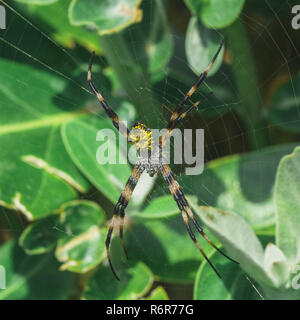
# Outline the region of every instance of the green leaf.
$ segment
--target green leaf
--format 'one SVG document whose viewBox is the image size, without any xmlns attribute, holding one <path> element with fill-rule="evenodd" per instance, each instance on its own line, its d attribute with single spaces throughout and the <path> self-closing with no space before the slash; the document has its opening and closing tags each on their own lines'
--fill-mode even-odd
<svg viewBox="0 0 300 320">
<path fill-rule="evenodd" d="M 133 38 L 138 45 L 133 46 L 129 45 L 129 49 L 131 49 L 132 55 L 138 63 L 151 73 L 161 71 L 168 63 L 173 53 L 174 45 L 173 37 L 171 33 L 163 2 L 158 0 L 153 1 L 143 1 L 141 9 L 143 10 L 143 19 L 137 28 L 133 25 L 126 34 L 126 41 L 130 44 Z"/>
<path fill-rule="evenodd" d="M 64 264 L 59 269 L 80 273 L 83 273 L 93 268 L 103 260 L 105 256 L 105 247 L 106 227 L 104 229 L 105 215 L 102 209 L 95 203 L 88 201 L 74 201 L 63 206 L 63 211 L 62 215 L 64 219 L 61 229 L 63 236 L 59 239 L 55 254 L 58 260 Z"/>
<path fill-rule="evenodd" d="M 186 4 L 192 12 L 200 17 L 204 25 L 210 28 L 214 29 L 223 28 L 228 26 L 234 22 L 238 17 L 244 5 L 245 0 L 230 0 L 226 1 L 220 0 L 185 0 Z"/>
<path fill-rule="evenodd" d="M 151 220 L 167 218 L 177 215 L 178 215 L 179 211 L 178 207 L 175 202 L 173 196 L 169 195 L 170 196 L 164 196 L 153 199 L 150 203 L 143 211 L 139 212 L 132 212 L 130 213 L 130 217 L 134 218 L 134 219 L 143 221 L 146 220 Z"/>
<path fill-rule="evenodd" d="M 76 234 L 69 237 L 59 240 L 58 245 L 56 251 L 56 256 L 59 261 L 63 263 L 59 270 L 68 270 L 72 272 L 84 273 L 92 269 L 100 263 L 104 259 L 106 255 L 105 246 L 105 241 L 107 230 L 105 229 L 101 229 L 97 226 L 93 226 L 80 235 Z"/>
<path fill-rule="evenodd" d="M 17 2 L 29 4 L 40 5 L 48 5 L 56 2 L 59 0 L 16 0 Z"/>
<path fill-rule="evenodd" d="M 86 111 L 76 109 L 65 102 L 78 98 L 78 103 L 83 100 L 81 92 L 69 88 L 67 93 L 63 91 L 67 89 L 67 82 L 63 79 L 48 73 L 37 70 L 17 63 L 0 60 L 0 91 L 1 95 L 0 118 L 1 125 L 0 132 L 0 148 L 3 152 L 0 161 L 0 204 L 20 211 L 26 215 L 29 220 L 40 217 L 56 209 L 63 203 L 77 197 L 74 188 L 82 192 L 86 192 L 90 185 L 73 164 L 64 147 L 60 134 L 60 125 L 72 119 L 84 116 Z M 69 112 L 62 110 L 62 100 L 57 97 L 63 94 L 63 108 Z"/>
<path fill-rule="evenodd" d="M 272 279 L 275 287 L 280 287 L 286 285 L 288 280 L 289 280 L 289 266 L 285 256 L 284 255 L 280 249 L 275 245 L 271 243 L 269 243 L 266 248 L 265 252 L 264 261 L 265 269 L 266 271 Z"/>
<path fill-rule="evenodd" d="M 39 299 L 43 300 L 56 299 L 67 299 L 71 290 L 72 278 L 70 273 L 58 271 L 58 264 L 51 253 L 39 256 L 29 256 L 25 255 L 22 249 L 14 242 L 10 241 L 0 247 L 0 264 L 5 268 L 6 276 L 6 289 L 0 291 L 0 300 L 8 299 L 11 300 L 21 299 L 19 300 Z"/>
<path fill-rule="evenodd" d="M 292 151 L 295 144 L 288 144 L 265 148 L 257 152 L 252 152 L 240 155 L 235 155 L 217 159 L 208 163 L 205 168 L 202 174 L 198 176 L 184 176 L 178 180 L 181 185 L 185 185 L 189 187 L 189 194 L 193 193 L 198 199 L 200 205 L 211 206 L 227 211 L 232 211 L 237 213 L 241 216 L 253 227 L 258 230 L 271 226 L 275 223 L 275 208 L 273 200 L 273 194 L 276 171 L 280 160 L 282 156 Z"/>
<path fill-rule="evenodd" d="M 27 227 L 20 238 L 20 244 L 28 254 L 40 254 L 50 250 L 56 246 L 56 256 L 59 261 L 63 263 L 60 268 L 62 270 L 68 270 L 74 272 L 83 273 L 93 268 L 102 261 L 105 256 L 105 244 L 106 228 L 104 228 L 105 219 L 105 215 L 103 211 L 96 203 L 81 200 L 67 203 L 63 205 L 58 214 L 54 214 L 48 217 L 39 220 Z"/>
<path fill-rule="evenodd" d="M 214 30 L 209 29 L 204 26 L 198 21 L 197 17 L 193 16 L 190 20 L 189 23 L 186 36 L 185 47 L 188 62 L 190 66 L 194 73 L 199 74 L 205 71 L 215 54 L 216 53 L 222 39 L 220 35 Z M 224 49 L 223 47 L 220 53 L 208 75 L 210 76 L 217 72 L 222 63 L 224 53 Z"/>
<path fill-rule="evenodd" d="M 153 290 L 152 291 L 149 296 L 147 296 L 146 300 L 169 300 L 169 298 L 166 292 L 162 286 L 158 286 Z"/>
<path fill-rule="evenodd" d="M 146 45 L 146 51 L 149 59 L 148 62 L 149 67 L 149 72 L 155 72 L 160 70 L 166 66 L 170 59 L 172 54 L 174 44 L 173 41 L 171 34 L 170 34 L 166 32 L 161 34 L 160 33 L 160 38 L 152 40 L 153 39 L 149 39 Z"/>
<path fill-rule="evenodd" d="M 129 259 L 135 261 L 143 261 L 152 271 L 156 278 L 162 281 L 176 283 L 189 283 L 193 281 L 202 258 L 201 254 L 189 236 L 180 213 L 176 216 L 163 221 L 159 220 L 147 221 L 142 224 L 132 224 L 132 226 L 125 235 L 125 241 L 128 251 Z M 112 244 L 111 252 L 113 261 L 118 264 L 118 259 L 123 256 L 122 250 L 117 237 Z M 203 250 L 208 254 L 213 249 L 208 243 L 199 238 Z"/>
<path fill-rule="evenodd" d="M 97 225 L 101 227 L 104 226 L 106 220 L 104 211 L 99 205 L 94 202 L 86 200 L 77 200 L 64 204 L 60 210 L 62 217 L 62 227 L 67 236 L 74 236 L 83 232 L 87 230 L 91 226 Z"/>
<path fill-rule="evenodd" d="M 84 0 L 73 0 L 69 10 L 69 18 L 72 25 L 79 26 L 93 26 L 97 30 L 100 35 L 115 33 L 125 28 L 130 25 L 141 21 L 142 17 L 142 12 L 139 8 L 141 0 L 115 0 L 117 1 L 104 0 L 100 2 L 96 0 L 90 0 L 88 3 Z"/>
<path fill-rule="evenodd" d="M 300 72 L 293 76 L 290 81 L 280 86 L 275 92 L 272 97 L 268 111 L 268 116 L 270 121 L 277 126 L 287 131 L 298 133 L 300 132 L 299 114 L 300 114 Z"/>
<path fill-rule="evenodd" d="M 130 266 L 125 269 L 119 270 L 120 281 L 117 281 L 108 266 L 101 266 L 90 278 L 83 294 L 83 298 L 95 300 L 95 299 L 112 300 L 130 300 L 137 299 L 145 295 L 151 287 L 153 282 L 153 277 L 149 267 L 140 262 Z"/>
<path fill-rule="evenodd" d="M 273 300 L 299 300 L 300 298 L 299 290 L 294 288 L 290 288 L 286 289 L 284 288 L 278 289 L 280 288 L 274 288 L 263 286 L 262 285 L 263 295 L 266 299 Z"/>
<path fill-rule="evenodd" d="M 30 225 L 24 231 L 19 239 L 19 243 L 24 249 L 27 254 L 41 254 L 51 250 L 56 246 L 58 240 L 62 235 L 60 224 L 60 215 L 54 214 L 42 219 L 41 219 Z"/>
<path fill-rule="evenodd" d="M 62 127 L 62 135 L 67 151 L 74 162 L 82 172 L 107 198 L 113 202 L 117 201 L 124 186 L 131 173 L 131 169 L 122 155 L 120 161 L 113 164 L 99 164 L 96 159 L 97 150 L 102 145 L 107 144 L 107 148 L 115 149 L 117 156 L 119 152 L 114 141 L 110 140 L 100 142 L 96 140 L 98 131 L 95 127 L 80 121 L 71 121 Z M 103 120 L 98 128 L 99 130 L 105 128 L 112 127 L 110 120 Z M 118 135 L 114 130 L 113 134 Z M 120 164 L 121 161 L 126 164 Z"/>
<path fill-rule="evenodd" d="M 101 52 L 98 35 L 90 32 L 82 27 L 71 26 L 68 17 L 68 9 L 72 0 L 56 0 L 51 2 L 51 5 L 45 6 L 31 6 L 28 8 L 31 15 L 33 14 L 37 16 L 47 23 L 51 28 L 50 32 L 46 34 L 50 35 L 55 41 L 66 47 L 71 48 L 75 48 L 75 42 L 81 45 L 91 51 L 93 50 L 100 54 Z M 55 15 L 55 19 L 53 18 Z"/>
<path fill-rule="evenodd" d="M 197 274 L 194 286 L 194 299 L 199 300 L 245 300 L 260 299 L 260 297 L 252 286 L 245 273 L 236 265 L 225 259 L 215 250 L 208 258 L 219 271 L 222 275 L 222 279 L 219 279 L 209 264 L 205 261 L 203 261 L 197 273 Z"/>
<path fill-rule="evenodd" d="M 195 211 L 199 216 L 215 237 L 219 240 L 231 257 L 240 263 L 240 267 L 246 271 L 251 277 L 260 283 L 272 286 L 272 281 L 266 273 L 264 269 L 264 253 L 263 248 L 259 240 L 248 223 L 235 213 L 227 212 L 210 207 L 202 207 L 198 206 L 194 197 L 189 199 L 191 205 Z"/>
<path fill-rule="evenodd" d="M 286 156 L 281 160 L 276 177 L 275 194 L 276 216 L 277 221 L 276 228 L 276 244 L 283 252 L 289 262 L 295 264 L 300 261 L 300 240 L 299 236 L 300 224 L 300 219 L 299 215 L 300 209 L 300 196 L 299 198 L 300 190 L 300 147 L 297 147 L 292 154 Z"/>
</svg>

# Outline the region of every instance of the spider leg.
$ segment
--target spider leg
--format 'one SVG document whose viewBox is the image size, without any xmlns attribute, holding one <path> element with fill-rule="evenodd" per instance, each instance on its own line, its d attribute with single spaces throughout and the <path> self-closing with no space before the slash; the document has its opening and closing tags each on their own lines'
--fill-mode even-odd
<svg viewBox="0 0 300 320">
<path fill-rule="evenodd" d="M 125 208 L 127 207 L 123 206 L 121 207 L 120 216 L 120 221 L 121 219 L 119 233 L 121 242 L 126 258 L 127 260 L 128 258 L 128 254 L 125 244 L 123 236 L 124 221 L 125 213 Z"/>
<path fill-rule="evenodd" d="M 107 256 L 109 263 L 111 269 L 115 277 L 120 280 L 115 271 L 113 267 L 110 255 L 109 247 L 110 247 L 111 238 L 114 227 L 115 221 L 117 216 L 120 209 L 120 227 L 119 231 L 121 243 L 126 257 L 128 260 L 128 256 L 126 248 L 123 237 L 123 231 L 124 223 L 125 211 L 134 189 L 144 169 L 138 166 L 135 166 L 132 171 L 131 175 L 128 180 L 124 188 L 114 209 L 113 217 L 109 228 L 106 240 L 106 246 Z"/>
<path fill-rule="evenodd" d="M 197 108 L 201 101 L 198 101 L 192 105 L 184 112 L 179 115 L 174 121 L 172 125 L 172 127 L 168 128 L 168 132 L 167 130 L 160 138 L 159 143 L 160 149 L 164 145 L 167 139 L 171 134 L 173 130 L 181 120 L 182 120 L 190 113 L 196 108 Z M 207 99 L 212 93 L 213 92 L 211 92 L 207 94 L 202 101 Z"/>
<path fill-rule="evenodd" d="M 195 92 L 204 80 L 206 79 L 207 75 L 212 67 L 223 46 L 224 42 L 223 40 L 222 40 L 218 49 L 210 63 L 206 70 L 202 73 L 200 75 L 196 82 L 194 84 L 188 92 L 184 97 L 183 99 L 176 108 L 173 113 L 170 119 L 167 127 L 168 129 L 172 127 L 175 120 L 179 117 L 182 110 L 184 106 L 187 101 Z"/>
<path fill-rule="evenodd" d="M 210 63 L 207 69 L 202 73 L 200 75 L 198 79 L 176 108 L 172 114 L 167 127 L 168 131 L 162 135 L 159 140 L 159 146 L 161 150 L 163 146 L 167 140 L 167 139 L 171 134 L 171 133 L 178 123 L 183 119 L 195 108 L 199 105 L 200 101 L 199 101 L 195 103 L 185 112 L 181 113 L 182 110 L 187 101 L 194 93 L 200 85 L 206 78 L 210 70 L 221 50 L 223 46 L 223 40 L 222 40 L 218 49 L 216 53 Z M 204 98 L 205 99 L 212 93 L 208 93 Z"/>
<path fill-rule="evenodd" d="M 237 264 L 239 264 L 240 263 L 236 261 L 227 255 L 214 244 L 207 236 L 204 232 L 202 228 L 194 216 L 194 215 L 183 193 L 182 193 L 185 204 L 186 202 L 185 208 L 188 213 L 189 216 L 192 220 L 196 228 L 203 238 L 220 253 L 224 256 L 229 260 Z"/>
<path fill-rule="evenodd" d="M 188 108 L 187 111 L 184 112 L 180 114 L 180 116 L 174 121 L 173 126 L 168 130 L 173 130 L 181 120 L 182 120 L 190 113 L 195 109 L 197 108 L 200 103 L 201 102 L 205 100 L 210 96 L 212 95 L 212 92 L 209 92 L 208 94 L 204 96 L 203 100 L 200 101 L 200 100 L 195 103 Z"/>
<path fill-rule="evenodd" d="M 118 280 L 120 280 L 115 271 L 112 264 L 110 254 L 109 248 L 111 240 L 112 233 L 114 228 L 115 221 L 117 217 L 118 211 L 121 204 L 119 200 L 114 209 L 113 217 L 111 221 L 105 243 L 106 245 L 106 249 L 108 261 L 111 269 L 114 275 L 117 279 Z"/>
<path fill-rule="evenodd" d="M 201 253 L 205 259 L 209 264 L 212 268 L 219 278 L 222 278 L 220 274 L 218 272 L 214 266 L 210 261 L 206 255 L 203 250 L 200 246 L 189 224 L 187 216 L 185 211 L 183 210 L 181 210 L 182 216 L 186 226 L 189 234 L 191 238 Z"/>
<path fill-rule="evenodd" d="M 97 98 L 101 104 L 105 111 L 107 115 L 108 115 L 116 129 L 128 140 L 129 131 L 125 124 L 121 121 L 120 121 L 118 116 L 117 115 L 109 106 L 102 95 L 96 87 L 92 80 L 92 69 L 93 61 L 95 54 L 95 52 L 93 52 L 90 59 L 89 67 L 88 72 L 87 81 L 92 92 Z"/>
<path fill-rule="evenodd" d="M 173 196 L 177 204 L 180 211 L 181 211 L 182 217 L 187 229 L 189 235 L 205 259 L 210 265 L 217 275 L 221 278 L 220 274 L 218 272 L 211 262 L 210 261 L 203 250 L 200 246 L 190 226 L 188 219 L 188 217 L 184 209 L 184 207 L 180 198 L 178 195 L 176 187 L 176 182 L 168 165 L 163 165 L 162 170 L 162 174 L 169 187 L 169 189 Z"/>
<path fill-rule="evenodd" d="M 191 238 L 203 256 L 210 265 L 217 275 L 221 278 L 220 274 L 219 274 L 202 249 L 197 241 L 195 236 L 189 224 L 187 213 L 193 222 L 196 228 L 201 235 L 218 251 L 223 255 L 229 259 L 229 260 L 238 264 L 239 263 L 229 257 L 213 244 L 208 238 L 199 224 L 195 218 L 183 193 L 183 192 L 178 183 L 175 179 L 173 174 L 170 168 L 167 164 L 163 164 L 161 171 L 163 176 L 169 187 L 169 189 L 173 196 L 176 202 L 181 213 L 186 226 L 188 232 Z"/>
<path fill-rule="evenodd" d="M 185 210 L 188 214 L 190 218 L 195 226 L 197 230 L 206 241 L 215 248 L 215 249 L 229 260 L 237 264 L 239 264 L 240 263 L 231 258 L 218 248 L 207 236 L 204 232 L 203 229 L 198 222 L 193 213 L 189 205 L 181 188 L 177 182 L 173 177 L 173 178 L 175 182 L 174 183 L 177 189 L 177 195 L 180 200 L 181 198 L 181 202 L 183 205 Z M 170 173 L 173 175 L 172 172 Z"/>
</svg>

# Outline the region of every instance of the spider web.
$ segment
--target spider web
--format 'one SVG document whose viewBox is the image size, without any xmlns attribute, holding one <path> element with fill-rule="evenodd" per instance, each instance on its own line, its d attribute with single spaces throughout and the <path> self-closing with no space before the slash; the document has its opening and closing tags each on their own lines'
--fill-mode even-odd
<svg viewBox="0 0 300 320">
<path fill-rule="evenodd" d="M 68 66 L 72 66 L 76 69 L 86 70 L 87 65 L 76 59 L 71 50 L 66 49 L 56 42 L 43 28 L 39 27 L 38 22 L 18 11 L 7 7 L 7 29 L 0 32 L 0 39 L 1 47 L 10 48 L 10 57 L 3 57 L 18 61 L 21 57 L 34 66 L 48 71 L 66 80 L 69 86 L 81 91 L 82 95 L 89 97 L 90 92 L 88 91 L 85 78 L 75 79 L 70 73 L 66 72 Z M 243 24 L 246 20 L 255 57 L 259 55 L 260 65 L 270 64 L 270 55 L 276 59 L 277 65 L 272 64 L 267 73 L 262 75 L 258 69 L 260 79 L 257 91 L 270 90 L 270 84 L 276 80 L 282 74 L 291 81 L 295 101 L 297 101 L 296 92 L 292 77 L 295 72 L 294 68 L 299 66 L 299 47 L 291 37 L 285 21 L 281 19 L 280 12 L 288 7 L 290 12 L 293 5 L 288 1 L 284 1 L 278 10 L 274 10 L 268 0 L 262 0 L 269 11 L 270 17 L 267 22 L 257 16 L 244 13 L 240 19 Z M 224 83 L 233 91 L 234 100 L 229 104 L 217 97 L 218 103 L 212 107 L 216 110 L 216 115 L 212 117 L 199 117 L 195 120 L 193 115 L 186 119 L 180 128 L 205 128 L 205 162 L 227 155 L 242 153 L 250 149 L 247 143 L 247 132 L 243 123 L 236 111 L 236 107 L 244 108 L 243 103 L 244 97 L 240 98 L 236 88 L 225 70 L 221 68 L 218 72 L 219 84 Z M 186 93 L 179 84 L 175 86 L 168 77 L 171 64 L 178 64 L 187 70 L 186 74 L 190 79 L 190 87 L 198 77 L 192 72 L 184 54 L 177 54 L 175 49 L 170 64 L 159 70 L 163 73 L 164 85 L 158 90 L 149 85 L 145 77 L 143 86 L 135 88 L 137 95 L 153 93 L 161 105 L 165 117 L 156 117 L 156 128 L 164 128 L 173 110 Z M 134 38 L 135 30 L 140 27 L 136 24 L 125 30 L 126 35 L 130 41 L 128 42 L 136 64 L 140 64 L 138 49 L 142 44 L 140 39 Z M 160 183 L 155 183 L 155 189 L 145 198 L 146 206 L 159 194 L 165 194 L 169 193 L 167 185 Z M 174 25 L 170 31 L 177 47 L 184 51 L 184 32 Z M 175 166 L 174 168 L 185 194 L 193 194 L 193 189 L 181 177 L 184 172 L 184 164 Z M 286 38 L 286 45 L 284 49 L 271 31 L 275 24 L 281 31 L 281 36 Z M 13 42 L 8 34 L 15 28 L 15 23 L 21 24 L 23 30 Z M 38 40 L 32 46 L 23 42 L 28 32 L 34 32 Z M 61 97 L 66 103 L 75 107 L 82 107 L 78 102 L 66 95 Z M 45 54 L 47 48 L 56 50 L 58 56 L 52 61 Z M 141 114 L 145 114 L 145 118 L 140 120 L 147 124 L 148 117 L 141 104 Z M 199 90 L 210 88 L 208 78 L 207 83 L 201 86 Z M 149 26 L 153 21 L 153 9 L 151 15 L 147 17 Z M 98 57 L 96 63 L 107 63 L 103 57 Z M 244 68 L 239 59 L 234 68 Z M 143 0 L 153 7 L 155 0 Z M 5 210 L 2 209 L 9 226 L 10 221 Z M 227 109 L 226 113 L 218 114 L 218 109 Z M 300 122 L 300 110 L 298 103 L 298 117 L 295 121 Z M 174 97 L 167 93 L 173 90 L 177 93 Z M 4 5 L 13 6 L 13 1 L 7 1 Z M 144 187 L 139 184 L 135 193 Z M 272 141 L 271 133 L 269 136 L 271 144 L 279 141 Z M 107 117 L 102 113 L 97 113 L 99 117 Z M 16 231 L 15 226 L 11 226 L 10 231 Z M 216 30 L 222 39 L 221 31 Z M 31 86 L 29 77 L 27 85 Z M 19 215 L 20 223 L 24 223 Z M 114 50 L 118 53 L 118 46 Z M 87 197 L 94 197 L 91 193 Z M 264 106 L 264 100 L 260 105 Z M 210 193 L 209 187 L 205 186 Z M 249 95 L 254 93 L 249 91 Z M 116 107 L 110 103 L 111 107 Z M 265 129 L 270 129 L 270 125 Z M 220 128 L 219 133 L 216 128 Z"/>
</svg>

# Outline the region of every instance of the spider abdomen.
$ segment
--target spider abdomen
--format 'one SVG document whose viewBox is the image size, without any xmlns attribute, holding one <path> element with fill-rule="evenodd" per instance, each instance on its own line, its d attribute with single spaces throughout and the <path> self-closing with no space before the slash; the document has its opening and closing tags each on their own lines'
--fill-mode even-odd
<svg viewBox="0 0 300 320">
<path fill-rule="evenodd" d="M 152 151 L 151 153 L 141 153 L 141 154 L 138 159 L 136 165 L 142 168 L 152 177 L 159 171 L 161 170 L 161 167 L 163 163 L 163 159 L 160 156 L 159 151 L 155 152 Z"/>
</svg>

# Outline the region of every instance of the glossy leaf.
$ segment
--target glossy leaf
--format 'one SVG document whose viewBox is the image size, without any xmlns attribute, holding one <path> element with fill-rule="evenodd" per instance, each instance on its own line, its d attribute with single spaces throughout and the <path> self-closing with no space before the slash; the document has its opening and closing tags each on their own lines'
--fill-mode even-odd
<svg viewBox="0 0 300 320">
<path fill-rule="evenodd" d="M 101 229 L 97 226 L 93 226 L 84 232 L 84 233 L 59 240 L 58 245 L 56 251 L 56 256 L 59 261 L 63 263 L 59 270 L 68 270 L 74 272 L 80 273 L 84 273 L 90 270 L 99 264 L 103 260 L 106 255 L 105 246 L 105 241 L 107 230 L 105 229 Z"/>
<path fill-rule="evenodd" d="M 194 198 L 190 198 L 190 202 L 194 210 L 216 238 L 219 240 L 231 257 L 240 263 L 240 267 L 246 271 L 252 278 L 261 283 L 272 286 L 272 281 L 266 273 L 264 269 L 264 254 L 263 247 L 248 223 L 235 213 L 227 212 L 210 207 L 199 207 L 196 203 Z"/>
<path fill-rule="evenodd" d="M 275 287 L 280 287 L 286 285 L 289 279 L 289 266 L 286 258 L 282 252 L 276 245 L 269 243 L 266 248 L 265 252 L 264 263 L 266 272 L 269 274 L 273 281 Z"/>
<path fill-rule="evenodd" d="M 48 5 L 58 1 L 59 0 L 17 0 L 15 1 L 28 4 L 43 5 Z"/>
<path fill-rule="evenodd" d="M 157 279 L 167 282 L 180 283 L 188 283 L 193 281 L 197 270 L 202 260 L 202 256 L 198 249 L 190 238 L 188 234 L 182 218 L 180 214 L 176 217 L 172 217 L 163 221 L 161 220 L 147 221 L 142 224 L 135 224 L 125 233 L 125 241 L 128 251 L 129 259 L 135 261 L 141 261 L 147 264 Z M 123 254 L 121 250 L 118 237 L 113 241 L 113 245 L 111 250 L 113 259 L 117 265 L 118 259 L 123 258 Z M 212 250 L 211 246 L 198 236 L 202 248 L 207 254 Z M 124 268 L 122 263 L 121 268 Z"/>
<path fill-rule="evenodd" d="M 30 225 L 26 229 L 22 234 L 19 240 L 19 244 L 23 247 L 26 253 L 31 255 L 34 254 L 41 254 L 51 250 L 56 246 L 57 242 L 62 235 L 60 224 L 60 215 L 56 214 L 53 214 L 43 219 L 41 219 Z"/>
<path fill-rule="evenodd" d="M 173 196 L 169 195 L 171 196 L 164 196 L 151 200 L 150 204 L 143 210 L 140 212 L 131 212 L 130 215 L 133 218 L 139 220 L 152 220 L 164 218 L 168 218 L 179 214 L 179 210 L 178 207 L 175 202 Z"/>
<path fill-rule="evenodd" d="M 0 83 L 1 103 L 0 112 L 1 116 L 0 141 L 0 148 L 4 151 L 0 160 L 0 203 L 8 207 L 16 209 L 24 213 L 29 220 L 40 217 L 56 209 L 63 203 L 76 197 L 75 188 L 83 193 L 89 188 L 89 184 L 83 177 L 73 163 L 65 150 L 60 134 L 60 124 L 84 115 L 84 111 L 75 109 L 73 105 L 67 105 L 65 102 L 69 94 L 71 94 L 70 102 L 81 94 L 69 90 L 68 94 L 64 92 L 67 85 L 66 81 L 52 74 L 40 71 L 17 63 L 0 60 Z M 64 94 L 64 107 L 68 112 L 62 110 L 61 101 L 57 96 Z M 81 96 L 78 101 L 84 101 Z"/>
<path fill-rule="evenodd" d="M 285 130 L 293 132 L 298 133 L 300 132 L 300 124 L 299 120 L 300 114 L 300 72 L 293 76 L 289 82 L 282 85 L 276 90 L 272 97 L 268 111 L 268 115 L 271 122 L 277 126 Z"/>
<path fill-rule="evenodd" d="M 215 30 L 208 29 L 200 23 L 196 16 L 194 16 L 190 19 L 186 35 L 185 46 L 186 53 L 189 64 L 194 73 L 199 74 L 205 71 L 218 49 L 220 45 L 222 38 Z M 224 49 L 223 47 L 220 53 L 208 75 L 210 76 L 216 73 L 222 63 L 224 53 Z"/>
<path fill-rule="evenodd" d="M 43 6 L 30 6 L 29 8 L 31 16 L 33 14 L 37 16 L 51 26 L 51 37 L 57 42 L 68 48 L 74 48 L 77 43 L 83 46 L 91 51 L 93 50 L 99 53 L 101 52 L 98 36 L 97 34 L 92 33 L 85 29 L 81 27 L 72 26 L 69 21 L 68 16 L 68 9 L 72 0 L 56 0 L 51 2 L 51 5 Z M 55 19 L 53 18 L 55 15 Z"/>
<path fill-rule="evenodd" d="M 142 17 L 142 12 L 139 7 L 141 2 L 140 0 L 121 0 L 115 1 L 105 0 L 100 2 L 96 0 L 92 0 L 88 2 L 84 0 L 73 0 L 70 7 L 69 16 L 71 24 L 78 26 L 93 26 L 97 30 L 100 35 L 114 33 L 123 29 L 130 25 L 141 21 Z"/>
<path fill-rule="evenodd" d="M 90 55 L 85 53 L 77 47 L 74 48 L 75 43 L 72 44 L 74 49 L 72 52 L 61 47 L 59 41 L 53 39 L 55 21 L 54 16 L 60 17 L 63 12 L 63 9 L 57 13 L 51 13 L 52 7 L 61 8 L 62 3 L 67 4 L 69 0 L 59 0 L 55 3 L 47 5 L 24 4 L 14 1 L 14 3 L 6 1 L 6 8 L 7 16 L 10 16 L 13 21 L 14 27 L 5 29 L 5 40 L 1 46 L 1 58 L 4 59 L 24 64 L 28 67 L 31 66 L 35 69 L 41 69 L 63 80 L 63 85 L 56 88 L 57 94 L 53 100 L 52 104 L 62 109 L 59 111 L 70 111 L 84 106 L 89 96 L 78 90 L 83 78 L 79 78 L 78 73 L 84 69 L 84 79 L 86 76 L 87 62 Z M 48 17 L 43 21 L 43 14 L 46 15 L 49 11 Z M 52 21 L 51 25 L 47 24 L 48 18 Z M 32 91 L 34 87 L 28 86 L 29 91 Z M 37 17 L 37 12 L 43 13 Z M 64 79 L 63 75 L 70 79 Z M 0 70 L 6 72 L 4 68 Z M 15 86 L 20 86 L 17 82 Z M 61 90 L 58 94 L 59 88 Z M 41 93 L 36 96 L 37 98 Z M 67 20 L 64 20 L 67 24 Z"/>
<path fill-rule="evenodd" d="M 105 246 L 106 228 L 104 228 L 105 216 L 103 211 L 99 206 L 92 202 L 88 201 L 73 201 L 65 204 L 59 211 L 59 214 L 53 214 L 48 217 L 41 219 L 27 227 L 20 239 L 20 244 L 28 254 L 40 254 L 50 250 L 56 246 L 56 256 L 59 261 L 63 263 L 60 268 L 62 270 L 68 270 L 74 272 L 83 273 L 91 269 L 101 262 L 105 255 Z"/>
<path fill-rule="evenodd" d="M 215 273 L 207 262 L 203 261 L 197 273 L 197 274 L 194 286 L 194 299 L 199 300 L 244 300 L 261 299 L 260 295 L 255 290 L 252 285 L 253 283 L 240 267 L 223 258 L 218 252 L 214 251 L 209 257 L 210 260 L 217 269 L 221 273 L 222 279 L 218 278 Z M 256 290 L 258 286 L 255 284 Z"/>
<path fill-rule="evenodd" d="M 266 148 L 258 152 L 253 152 L 240 155 L 235 155 L 222 158 L 209 162 L 206 166 L 202 174 L 198 176 L 184 176 L 180 179 L 178 179 L 181 184 L 189 187 L 189 193 L 197 196 L 200 205 L 211 206 L 227 211 L 232 211 L 238 214 L 246 220 L 250 225 L 256 229 L 262 229 L 275 224 L 275 209 L 273 199 L 273 194 L 276 171 L 280 160 L 282 156 L 292 151 L 295 145 L 290 144 Z"/>
<path fill-rule="evenodd" d="M 171 34 L 167 33 L 163 34 L 161 39 L 159 39 L 152 41 L 150 39 L 146 45 L 146 50 L 148 54 L 149 60 L 149 72 L 154 72 L 162 69 L 168 63 L 170 59 L 172 54 L 173 44 L 173 40 Z"/>
<path fill-rule="evenodd" d="M 298 285 L 296 285 L 296 291 L 295 288 L 282 289 L 269 287 L 262 286 L 263 294 L 266 299 L 273 300 L 299 300 L 300 298 L 299 290 L 297 289 Z M 299 279 L 296 279 L 296 284 L 298 280 Z M 291 282 L 293 281 L 291 278 Z"/>
<path fill-rule="evenodd" d="M 140 262 L 129 267 L 128 265 L 126 269 L 119 270 L 120 281 L 117 281 L 108 266 L 101 266 L 90 278 L 83 294 L 83 299 L 119 300 L 134 300 L 139 298 L 146 294 L 151 287 L 153 282 L 153 277 L 151 272 L 147 266 Z"/>
<path fill-rule="evenodd" d="M 158 286 L 151 292 L 149 296 L 147 296 L 146 300 L 169 300 L 169 298 L 166 292 L 162 286 Z"/>
<path fill-rule="evenodd" d="M 276 242 L 278 246 L 284 254 L 289 262 L 295 264 L 300 261 L 300 240 L 299 236 L 300 220 L 299 216 L 300 204 L 300 200 L 299 196 L 300 190 L 300 147 L 297 147 L 292 154 L 286 156 L 281 160 L 276 178 L 275 194 L 276 214 L 277 223 L 276 226 Z"/>
<path fill-rule="evenodd" d="M 106 219 L 105 214 L 102 208 L 97 204 L 93 202 L 86 200 L 77 200 L 64 204 L 60 210 L 62 216 L 62 220 L 64 231 L 69 236 L 74 236 L 87 230 L 91 226 L 96 225 L 100 227 L 104 226 Z"/>
<path fill-rule="evenodd" d="M 9 241 L 0 247 L 0 264 L 5 268 L 6 274 L 6 289 L 0 291 L 0 299 L 3 300 L 5 299 L 14 300 L 18 299 L 23 300 L 27 300 L 31 299 L 35 300 L 39 299 L 43 300 L 58 299 L 67 299 L 70 294 L 72 282 L 71 273 L 58 271 L 58 264 L 52 254 L 48 254 L 37 256 L 27 256 L 19 246 L 14 241 Z"/>
<path fill-rule="evenodd" d="M 141 7 L 143 11 L 143 19 L 139 24 L 137 29 L 135 26 L 130 27 L 126 33 L 126 40 L 128 44 L 132 44 L 132 39 L 135 39 L 135 45 L 128 45 L 129 49 L 132 51 L 132 55 L 135 59 L 137 63 L 144 67 L 150 73 L 154 73 L 163 70 L 169 61 L 172 55 L 174 47 L 174 43 L 163 2 L 154 0 L 156 1 L 143 1 Z"/>
<path fill-rule="evenodd" d="M 64 218 L 61 231 L 63 235 L 58 241 L 58 243 L 55 254 L 58 260 L 64 264 L 59 269 L 73 271 L 74 272 L 83 273 L 93 268 L 101 262 L 105 256 L 105 246 L 106 228 L 103 229 L 105 220 L 105 215 L 102 209 L 94 203 L 89 201 L 73 201 L 63 207 L 62 217 Z"/>
<path fill-rule="evenodd" d="M 226 1 L 220 0 L 185 0 L 185 2 L 192 12 L 200 17 L 203 24 L 210 28 L 215 29 L 227 27 L 237 19 L 244 5 L 245 0 L 230 0 Z"/>
<path fill-rule="evenodd" d="M 121 161 L 126 164 L 114 163 L 116 164 L 99 164 L 97 161 L 96 156 L 98 148 L 107 141 L 96 141 L 97 133 L 98 131 L 95 127 L 80 121 L 70 121 L 63 127 L 62 132 L 63 140 L 67 150 L 71 158 L 85 176 L 109 199 L 114 203 L 118 200 L 120 193 L 131 173 L 131 169 L 127 163 L 127 160 L 122 157 Z M 110 120 L 104 120 L 99 128 L 112 127 Z M 115 143 L 111 139 L 107 140 L 108 147 L 117 150 Z M 116 136 L 118 135 L 113 130 L 112 134 Z M 111 159 L 116 162 L 117 162 L 117 159 Z M 115 153 L 118 155 L 119 151 Z"/>
</svg>

